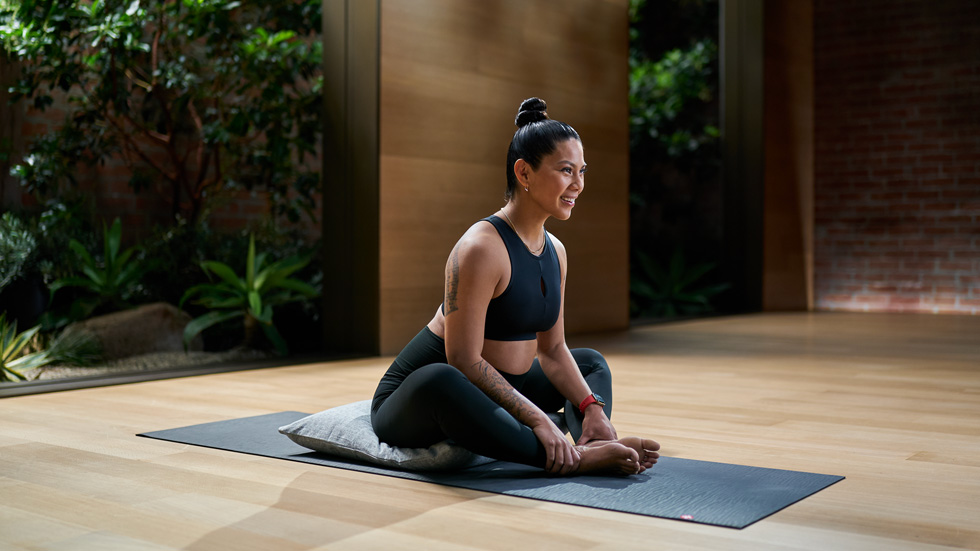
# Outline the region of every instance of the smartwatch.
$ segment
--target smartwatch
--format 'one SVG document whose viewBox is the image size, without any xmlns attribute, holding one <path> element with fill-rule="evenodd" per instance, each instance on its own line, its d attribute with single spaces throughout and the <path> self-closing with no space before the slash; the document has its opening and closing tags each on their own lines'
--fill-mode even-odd
<svg viewBox="0 0 980 551">
<path fill-rule="evenodd" d="M 601 396 L 594 392 L 589 395 L 582 401 L 578 407 L 583 415 L 587 407 L 593 404 L 597 404 L 601 407 L 605 407 L 605 403 Z"/>
</svg>

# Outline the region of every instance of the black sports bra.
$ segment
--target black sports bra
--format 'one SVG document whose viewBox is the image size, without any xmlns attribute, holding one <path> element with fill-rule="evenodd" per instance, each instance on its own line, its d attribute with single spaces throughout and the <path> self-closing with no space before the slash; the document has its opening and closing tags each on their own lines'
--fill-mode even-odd
<svg viewBox="0 0 980 551">
<path fill-rule="evenodd" d="M 545 234 L 545 247 L 540 256 L 533 255 L 510 225 L 496 215 L 482 219 L 492 224 L 500 235 L 508 251 L 511 267 L 511 277 L 507 287 L 502 294 L 490 301 L 487 310 L 484 337 L 491 340 L 511 341 L 534 340 L 537 333 L 551 329 L 558 320 L 561 303 L 561 270 L 557 254 L 549 235 Z"/>
</svg>

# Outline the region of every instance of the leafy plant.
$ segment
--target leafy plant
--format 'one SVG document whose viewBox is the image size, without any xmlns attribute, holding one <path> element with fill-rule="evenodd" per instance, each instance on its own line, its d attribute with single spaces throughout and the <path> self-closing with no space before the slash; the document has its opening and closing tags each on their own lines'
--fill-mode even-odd
<svg viewBox="0 0 980 551">
<path fill-rule="evenodd" d="M 27 379 L 22 370 L 38 367 L 49 363 L 50 359 L 47 353 L 43 351 L 30 353 L 24 353 L 27 347 L 40 330 L 40 326 L 33 327 L 23 332 L 18 332 L 16 320 L 8 324 L 5 312 L 0 314 L 0 381 L 22 381 Z"/>
<path fill-rule="evenodd" d="M 241 241 L 234 235 L 227 235 L 215 232 L 205 224 L 194 226 L 184 219 L 170 226 L 159 226 L 152 229 L 147 237 L 143 240 L 142 256 L 152 260 L 153 266 L 145 272 L 140 283 L 152 301 L 161 301 L 177 305 L 186 289 L 208 280 L 201 271 L 200 262 L 206 259 L 214 259 L 219 258 L 231 264 L 226 250 L 231 250 L 232 244 L 241 250 Z"/>
<path fill-rule="evenodd" d="M 102 347 L 99 341 L 89 333 L 85 331 L 63 330 L 51 339 L 45 347 L 46 352 L 51 364 L 63 364 L 80 367 L 95 365 L 103 361 Z"/>
<path fill-rule="evenodd" d="M 77 164 L 100 164 L 118 155 L 130 170 L 129 184 L 135 192 L 158 191 L 171 208 L 174 220 L 184 218 L 196 223 L 204 218 L 211 203 L 239 189 L 268 191 L 275 214 L 297 221 L 304 213 L 312 219 L 319 186 L 319 171 L 304 160 L 314 155 L 321 132 L 321 0 L 278 0 L 244 3 L 237 0 L 26 0 L 0 4 L 0 48 L 21 62 L 21 76 L 11 89 L 11 100 L 28 102 L 39 111 L 55 105 L 56 94 L 68 98 L 65 121 L 34 141 L 23 161 L 11 170 L 28 190 L 43 198 L 74 184 Z"/>
<path fill-rule="evenodd" d="M 294 255 L 266 266 L 267 253 L 256 254 L 254 236 L 250 236 L 244 277 L 240 276 L 228 265 L 217 261 L 205 261 L 200 265 L 212 282 L 194 286 L 186 291 L 180 302 L 180 306 L 193 297 L 197 297 L 194 302 L 211 311 L 192 320 L 185 328 L 184 337 L 185 348 L 202 331 L 217 324 L 239 317 L 243 317 L 244 345 L 254 347 L 257 342 L 257 328 L 261 329 L 280 354 L 286 354 L 289 348 L 273 322 L 273 310 L 275 306 L 315 297 L 320 293 L 315 287 L 289 276 L 306 266 L 310 261 L 310 257 Z"/>
<path fill-rule="evenodd" d="M 38 265 L 46 283 L 74 275 L 75 255 L 69 244 L 72 239 L 79 240 L 88 250 L 93 250 L 100 244 L 101 238 L 93 224 L 93 210 L 90 203 L 83 197 L 69 197 L 61 196 L 47 202 L 34 220 L 38 242 Z"/>
<path fill-rule="evenodd" d="M 703 258 L 719 258 L 724 248 L 721 211 L 724 207 L 724 188 L 721 176 L 718 79 L 719 0 L 630 0 L 629 100 L 630 104 L 630 240 L 633 263 L 631 273 L 631 316 L 705 313 L 713 297 L 689 301 L 685 295 L 709 287 L 701 281 L 724 279 L 702 264 L 706 273 L 680 291 L 674 289 L 687 273 L 696 273 L 697 262 L 671 275 L 674 260 L 670 255 L 673 250 L 699 251 Z"/>
<path fill-rule="evenodd" d="M 42 254 L 39 237 L 35 226 L 29 216 L 19 213 L 5 212 L 0 218 L 0 312 L 6 312 L 9 319 L 16 320 L 23 326 L 34 325 L 46 309 L 48 304 L 48 292 L 44 284 L 42 269 Z"/>
<path fill-rule="evenodd" d="M 7 322 L 6 313 L 0 313 L 0 381 L 23 381 L 27 379 L 23 371 L 61 363 L 79 366 L 91 365 L 101 360 L 101 347 L 95 339 L 82 332 L 64 331 L 53 339 L 47 348 L 35 351 L 29 351 L 40 339 L 39 331 L 41 326 L 35 326 L 23 332 L 17 332 L 17 321 Z"/>
<path fill-rule="evenodd" d="M 72 303 L 68 316 L 53 324 L 59 326 L 70 321 L 83 319 L 106 306 L 117 311 L 130 307 L 129 300 L 137 288 L 143 271 L 139 263 L 130 259 L 137 248 L 132 247 L 120 252 L 121 242 L 121 224 L 118 217 L 107 230 L 103 223 L 103 251 L 102 262 L 98 262 L 78 240 L 71 239 L 69 246 L 79 260 L 83 276 L 75 276 L 59 279 L 50 285 L 52 297 L 59 289 L 73 287 L 81 288 L 85 293 Z"/>
<path fill-rule="evenodd" d="M 634 312 L 657 317 L 672 317 L 708 313 L 714 310 L 709 300 L 730 287 L 730 283 L 704 284 L 701 279 L 715 267 L 715 263 L 708 262 L 689 264 L 678 248 L 673 254 L 666 268 L 641 251 L 636 252 L 636 258 L 641 272 L 631 277 L 632 308 Z"/>
<path fill-rule="evenodd" d="M 0 218 L 0 290 L 4 289 L 8 284 L 22 275 L 25 270 L 32 268 L 31 263 L 37 248 L 37 240 L 26 224 L 10 212 L 4 212 Z"/>
<path fill-rule="evenodd" d="M 632 143 L 649 138 L 670 157 L 674 158 L 697 150 L 702 145 L 715 142 L 720 137 L 720 130 L 714 125 L 701 123 L 685 111 L 692 111 L 692 105 L 708 103 L 713 99 L 710 66 L 717 57 L 717 47 L 712 40 L 705 39 L 696 43 L 688 49 L 674 49 L 667 52 L 660 60 L 654 61 L 638 56 L 630 56 L 630 116 Z"/>
</svg>

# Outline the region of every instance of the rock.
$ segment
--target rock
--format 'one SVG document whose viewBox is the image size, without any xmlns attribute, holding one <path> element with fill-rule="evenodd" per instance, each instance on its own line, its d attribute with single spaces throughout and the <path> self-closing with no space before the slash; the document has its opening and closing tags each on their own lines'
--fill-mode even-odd
<svg viewBox="0 0 980 551">
<path fill-rule="evenodd" d="M 161 352 L 184 352 L 183 335 L 185 326 L 191 321 L 190 315 L 169 304 L 160 302 L 92 318 L 70 325 L 65 331 L 83 331 L 93 336 L 101 345 L 104 359 L 108 361 L 140 355 Z M 196 351 L 203 350 L 203 342 L 199 334 L 191 343 L 189 350 Z"/>
</svg>

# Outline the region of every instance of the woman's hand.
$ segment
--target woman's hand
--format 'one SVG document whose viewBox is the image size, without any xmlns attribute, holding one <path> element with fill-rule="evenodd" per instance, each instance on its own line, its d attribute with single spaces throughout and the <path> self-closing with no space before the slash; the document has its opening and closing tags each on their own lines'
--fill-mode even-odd
<svg viewBox="0 0 980 551">
<path fill-rule="evenodd" d="M 606 441 L 618 439 L 616 431 L 611 422 L 605 414 L 601 407 L 594 405 L 586 408 L 582 426 L 583 427 L 582 434 L 577 443 L 583 445 L 593 441 Z"/>
<path fill-rule="evenodd" d="M 564 475 L 576 471 L 580 460 L 580 454 L 565 437 L 558 427 L 545 416 L 545 420 L 532 427 L 534 433 L 544 447 L 547 455 L 545 470 L 551 474 Z"/>
</svg>

